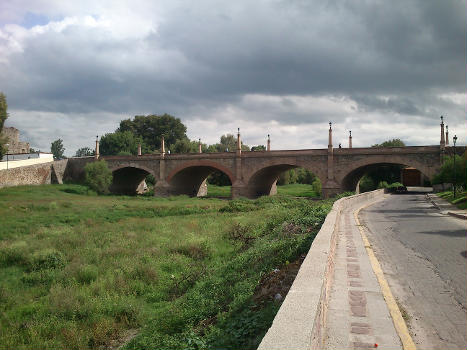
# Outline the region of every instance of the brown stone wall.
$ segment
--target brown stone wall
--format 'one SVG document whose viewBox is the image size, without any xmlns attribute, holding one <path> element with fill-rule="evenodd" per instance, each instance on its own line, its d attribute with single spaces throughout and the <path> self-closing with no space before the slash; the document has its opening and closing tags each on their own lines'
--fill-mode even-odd
<svg viewBox="0 0 467 350">
<path fill-rule="evenodd" d="M 51 184 L 51 177 L 52 161 L 51 163 L 47 163 L 22 167 L 13 168 L 2 170 L 0 170 L 0 187 L 4 187 L 24 185 L 30 185 Z"/>
<path fill-rule="evenodd" d="M 74 161 L 74 159 L 65 159 L 63 160 L 28 166 L 0 170 L 0 188 L 4 187 L 24 185 L 35 185 L 57 183 L 62 184 L 64 179 L 77 182 L 81 180 L 80 176 L 82 176 L 85 163 L 84 161 Z"/>
</svg>

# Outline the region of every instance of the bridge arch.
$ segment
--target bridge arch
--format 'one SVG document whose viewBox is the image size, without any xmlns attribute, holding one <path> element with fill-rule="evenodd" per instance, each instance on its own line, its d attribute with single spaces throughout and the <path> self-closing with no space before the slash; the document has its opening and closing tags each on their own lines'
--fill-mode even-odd
<svg viewBox="0 0 467 350">
<path fill-rule="evenodd" d="M 114 193 L 130 195 L 134 195 L 141 191 L 143 183 L 147 175 L 151 174 L 154 176 L 153 170 L 148 168 L 144 166 L 131 164 L 122 164 L 109 168 L 112 172 L 113 178 L 112 183 L 110 187 L 110 191 Z"/>
<path fill-rule="evenodd" d="M 167 177 L 166 180 L 170 194 L 175 195 L 179 195 L 183 194 L 191 196 L 203 196 L 207 194 L 206 178 L 215 171 L 219 171 L 225 174 L 229 179 L 232 185 L 235 182 L 235 177 L 230 169 L 218 163 L 210 161 L 192 161 L 190 162 L 186 162 L 171 171 Z"/>
<path fill-rule="evenodd" d="M 276 194 L 277 190 L 276 187 L 276 183 L 281 173 L 296 168 L 303 168 L 312 172 L 315 176 L 319 178 L 323 185 L 325 179 L 324 174 L 320 169 L 316 169 L 310 168 L 308 164 L 303 164 L 300 162 L 296 162 L 276 160 L 260 168 L 251 173 L 247 181 L 248 197 L 255 198 L 260 196 Z"/>
<path fill-rule="evenodd" d="M 385 165 L 399 165 L 412 167 L 420 171 L 426 177 L 430 178 L 435 174 L 436 170 L 419 161 L 399 156 L 393 156 L 389 157 L 380 157 L 376 158 L 368 157 L 354 162 L 342 172 L 341 176 L 336 176 L 337 182 L 341 184 L 342 191 L 355 191 L 357 185 L 362 177 L 369 171 Z"/>
</svg>

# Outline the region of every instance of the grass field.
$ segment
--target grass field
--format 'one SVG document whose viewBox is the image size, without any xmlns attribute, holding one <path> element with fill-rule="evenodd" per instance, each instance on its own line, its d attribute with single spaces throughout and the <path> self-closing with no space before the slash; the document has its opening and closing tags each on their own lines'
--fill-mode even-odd
<svg viewBox="0 0 467 350">
<path fill-rule="evenodd" d="M 88 194 L 86 188 L 78 185 L 46 185 L 4 189 L 0 190 L 0 311 L 0 349 L 80 349 L 115 348 L 124 344 L 126 349 L 156 348 L 161 349 L 252 349 L 256 347 L 280 306 L 280 302 L 274 301 L 275 289 L 268 287 L 266 281 L 278 271 L 285 271 L 306 252 L 331 206 L 333 201 L 312 202 L 281 195 L 251 200 L 224 201 L 219 199 L 178 197 L 165 198 L 113 196 L 99 196 Z"/>
<path fill-rule="evenodd" d="M 446 200 L 455 205 L 460 209 L 467 209 L 467 192 L 460 192 L 456 193 L 456 198 L 454 198 L 453 191 L 447 191 L 443 192 L 437 193 L 438 196 Z"/>
<path fill-rule="evenodd" d="M 319 198 L 319 195 L 313 191 L 312 185 L 302 184 L 288 184 L 290 185 L 277 186 L 277 190 L 278 194 L 291 196 L 298 197 L 306 197 Z M 208 197 L 226 197 L 226 198 L 230 197 L 231 186 L 219 186 L 208 184 Z"/>
</svg>

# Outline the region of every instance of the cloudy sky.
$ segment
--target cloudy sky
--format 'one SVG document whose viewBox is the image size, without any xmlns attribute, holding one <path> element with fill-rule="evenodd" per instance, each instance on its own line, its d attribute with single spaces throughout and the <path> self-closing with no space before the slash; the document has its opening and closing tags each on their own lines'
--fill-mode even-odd
<svg viewBox="0 0 467 350">
<path fill-rule="evenodd" d="M 37 149 L 49 150 L 52 140 L 63 138 L 67 155 L 72 155 L 79 147 L 92 146 L 95 136 L 115 131 L 120 120 L 136 115 L 168 113 L 180 118 L 187 126 L 189 138 L 215 143 L 223 133 L 235 133 L 240 126 L 244 142 L 249 145 L 264 144 L 269 132 L 273 149 L 326 148 L 328 122 L 333 120 L 336 146 L 340 141 L 346 147 L 348 130 L 352 130 L 354 147 L 365 146 L 399 137 L 409 145 L 439 144 L 439 116 L 444 115 L 452 136 L 456 133 L 463 145 L 466 139 L 466 8 L 463 0 L 314 0 L 197 1 L 155 0 L 151 1 L 87 0 L 76 1 L 50 0 L 9 0 L 0 2 L 0 88 L 7 96 L 10 115 L 6 125 L 21 129 L 21 137 Z"/>
</svg>

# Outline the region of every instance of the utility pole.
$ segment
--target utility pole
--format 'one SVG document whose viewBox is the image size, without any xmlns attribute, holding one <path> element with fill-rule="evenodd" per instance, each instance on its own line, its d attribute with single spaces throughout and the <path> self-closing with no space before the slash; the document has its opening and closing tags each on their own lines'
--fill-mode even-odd
<svg viewBox="0 0 467 350">
<path fill-rule="evenodd" d="M 454 185 L 453 195 L 455 199 L 456 197 L 456 181 L 457 183 L 456 174 L 456 145 L 457 137 L 456 134 L 453 138 L 454 150 L 454 163 L 453 161 L 454 169 Z"/>
</svg>

